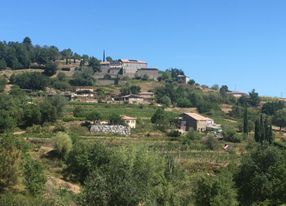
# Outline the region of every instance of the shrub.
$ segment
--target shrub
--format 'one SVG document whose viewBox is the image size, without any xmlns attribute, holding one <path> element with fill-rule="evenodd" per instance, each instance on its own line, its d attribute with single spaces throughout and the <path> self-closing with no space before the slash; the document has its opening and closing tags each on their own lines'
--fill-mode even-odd
<svg viewBox="0 0 286 206">
<path fill-rule="evenodd" d="M 234 128 L 230 127 L 224 127 L 223 130 L 223 137 L 225 141 L 229 141 L 232 142 L 237 143 L 241 142 L 241 137 L 240 139 L 239 133 L 238 135 Z"/>
<path fill-rule="evenodd" d="M 204 176 L 199 179 L 196 183 L 196 185 L 194 189 L 194 192 L 195 206 L 203 206 L 201 205 L 210 206 L 215 206 L 224 205 L 233 206 L 237 206 L 238 204 L 236 197 L 237 196 L 232 179 L 231 175 L 227 174 L 224 173 L 223 175 L 213 176 Z"/>
<path fill-rule="evenodd" d="M 46 181 L 47 180 L 43 172 L 43 168 L 41 164 L 35 160 L 29 159 L 27 159 L 24 166 L 24 181 L 26 189 L 33 195 L 41 194 L 43 192 Z"/>
<path fill-rule="evenodd" d="M 218 147 L 218 139 L 216 138 L 212 135 L 208 135 L 206 138 L 205 143 L 208 149 L 213 150 L 217 149 Z"/>
<path fill-rule="evenodd" d="M 71 151 L 72 147 L 72 141 L 69 135 L 65 133 L 61 132 L 58 132 L 54 139 L 55 143 L 55 148 L 60 156 L 60 157 L 65 158 L 67 154 Z"/>
<path fill-rule="evenodd" d="M 181 132 L 180 132 L 177 130 L 173 130 L 169 132 L 168 135 L 170 137 L 180 137 L 181 136 Z"/>
<path fill-rule="evenodd" d="M 14 186 L 18 182 L 18 178 L 20 175 L 20 166 L 21 162 L 22 152 L 19 148 L 19 143 L 14 137 L 10 136 L 2 136 L 4 137 L 0 137 L 0 184 L 0 190 L 10 186 Z"/>
<path fill-rule="evenodd" d="M 84 110 L 83 107 L 77 106 L 76 106 L 73 111 L 73 115 L 76 117 L 85 117 L 85 115 L 86 115 Z"/>
</svg>

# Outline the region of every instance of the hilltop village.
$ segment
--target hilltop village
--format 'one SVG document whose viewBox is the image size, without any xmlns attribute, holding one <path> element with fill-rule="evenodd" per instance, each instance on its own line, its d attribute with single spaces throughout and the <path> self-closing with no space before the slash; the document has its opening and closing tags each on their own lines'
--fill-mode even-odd
<svg viewBox="0 0 286 206">
<path fill-rule="evenodd" d="M 70 49 L 59 50 L 56 46 L 44 46 L 34 45 L 28 36 L 21 42 L 0 42 L 0 205 L 26 206 L 31 205 L 88 205 L 187 205 L 227 205 L 231 206 L 244 205 L 280 205 L 285 203 L 286 162 L 285 158 L 286 138 L 286 104 L 285 99 L 262 97 L 254 89 L 247 93 L 230 90 L 227 85 L 202 85 L 187 76 L 183 70 L 178 68 L 149 68 L 147 62 L 129 59 L 121 59 L 115 60 L 111 57 L 105 57 L 105 51 L 102 60 L 92 56 L 78 54 Z"/>
</svg>

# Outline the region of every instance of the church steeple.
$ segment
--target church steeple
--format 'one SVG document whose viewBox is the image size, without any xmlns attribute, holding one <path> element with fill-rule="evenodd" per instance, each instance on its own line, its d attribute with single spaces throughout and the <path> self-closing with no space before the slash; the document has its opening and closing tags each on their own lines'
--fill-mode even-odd
<svg viewBox="0 0 286 206">
<path fill-rule="evenodd" d="M 106 61 L 106 57 L 105 50 L 103 50 L 103 60 L 101 61 L 105 62 Z"/>
</svg>

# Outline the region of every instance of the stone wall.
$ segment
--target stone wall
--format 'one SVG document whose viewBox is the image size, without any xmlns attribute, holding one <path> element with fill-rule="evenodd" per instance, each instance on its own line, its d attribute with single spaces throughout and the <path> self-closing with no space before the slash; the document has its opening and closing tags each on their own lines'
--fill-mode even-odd
<svg viewBox="0 0 286 206">
<path fill-rule="evenodd" d="M 97 79 L 95 82 L 96 86 L 103 86 L 114 85 L 115 84 L 115 80 L 101 79 Z"/>
<path fill-rule="evenodd" d="M 90 132 L 94 134 L 114 134 L 123 135 L 125 136 L 130 135 L 130 128 L 126 126 L 120 125 L 92 125 L 90 129 Z"/>
</svg>

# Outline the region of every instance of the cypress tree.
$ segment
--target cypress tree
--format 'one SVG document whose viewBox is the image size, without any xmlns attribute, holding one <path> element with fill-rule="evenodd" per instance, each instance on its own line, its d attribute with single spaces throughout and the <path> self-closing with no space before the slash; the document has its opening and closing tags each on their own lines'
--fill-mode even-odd
<svg viewBox="0 0 286 206">
<path fill-rule="evenodd" d="M 273 142 L 273 135 L 272 126 L 267 117 L 263 117 L 263 115 L 261 115 L 259 120 L 256 120 L 255 123 L 255 131 L 254 138 L 256 142 L 260 142 L 262 145 L 264 141 L 268 141 L 269 144 L 272 144 Z"/>
<path fill-rule="evenodd" d="M 255 133 L 254 137 L 256 142 L 260 142 L 260 137 L 259 124 L 259 120 L 256 120 L 255 123 Z"/>
<path fill-rule="evenodd" d="M 272 124 L 270 123 L 268 127 L 268 131 L 267 135 L 269 144 L 272 144 L 273 142 L 273 135 Z"/>
<path fill-rule="evenodd" d="M 260 143 L 263 144 L 263 142 L 265 139 L 265 126 L 263 116 L 261 113 L 260 120 L 259 129 Z"/>
<path fill-rule="evenodd" d="M 248 135 L 248 110 L 246 105 L 244 111 L 243 127 L 243 133 L 246 135 Z"/>
</svg>

